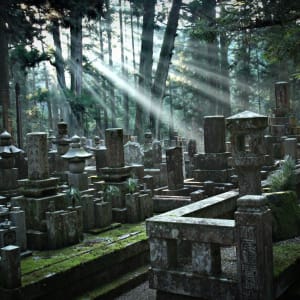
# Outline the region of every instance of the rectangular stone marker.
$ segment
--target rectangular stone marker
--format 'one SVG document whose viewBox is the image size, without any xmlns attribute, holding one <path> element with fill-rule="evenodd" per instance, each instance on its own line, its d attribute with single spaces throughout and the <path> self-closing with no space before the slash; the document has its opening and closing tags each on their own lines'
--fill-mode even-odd
<svg viewBox="0 0 300 300">
<path fill-rule="evenodd" d="M 125 203 L 126 203 L 127 213 L 127 222 L 131 223 L 135 223 L 139 221 L 140 221 L 140 205 L 138 196 L 139 194 L 137 193 L 133 193 L 135 194 L 126 194 Z"/>
<path fill-rule="evenodd" d="M 121 128 L 112 128 L 110 129 L 106 129 L 105 132 L 105 142 L 107 150 L 106 154 L 107 164 L 108 167 L 115 168 L 123 167 L 124 165 L 124 158 L 123 137 L 123 129 Z"/>
<path fill-rule="evenodd" d="M 100 228 L 108 226 L 112 223 L 112 208 L 111 203 L 107 202 L 97 202 L 99 203 L 95 203 L 95 226 L 98 228 Z"/>
<path fill-rule="evenodd" d="M 26 230 L 25 213 L 24 211 L 19 208 L 21 207 L 13 207 L 11 211 L 10 212 L 10 220 L 12 221 L 12 225 L 16 227 L 16 240 L 17 244 L 20 248 L 23 251 L 27 249 L 27 241 Z"/>
<path fill-rule="evenodd" d="M 180 147 L 176 147 L 174 148 L 170 148 L 166 150 L 167 170 L 168 188 L 171 190 L 178 190 L 183 188 L 184 186 L 184 180 L 182 164 L 183 164 L 182 148 Z"/>
<path fill-rule="evenodd" d="M 5 247 L 1 248 L 0 253 L 1 253 L 0 272 L 0 278 L 1 278 L 0 282 L 1 286 L 7 289 L 12 289 L 17 288 L 21 286 L 21 279 L 20 256 L 20 248 L 17 246 L 15 246 L 10 245 Z"/>
<path fill-rule="evenodd" d="M 27 133 L 27 146 L 28 168 L 28 178 L 31 180 L 39 180 L 49 178 L 48 155 L 48 149 L 47 134 L 43 132 L 36 132 L 32 133 Z"/>
<path fill-rule="evenodd" d="M 225 135 L 225 120 L 224 116 L 208 116 L 204 118 L 204 139 L 205 153 L 219 153 L 226 152 Z"/>
</svg>

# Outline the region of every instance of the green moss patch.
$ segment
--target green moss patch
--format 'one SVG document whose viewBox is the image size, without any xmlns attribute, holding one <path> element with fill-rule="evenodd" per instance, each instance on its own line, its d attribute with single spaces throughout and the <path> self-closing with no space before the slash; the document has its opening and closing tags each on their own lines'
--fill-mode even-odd
<svg viewBox="0 0 300 300">
<path fill-rule="evenodd" d="M 297 197 L 295 193 L 291 191 L 282 192 L 270 193 L 265 194 L 267 198 L 268 204 L 272 212 L 273 241 L 277 241 L 284 240 L 300 235 L 300 209 L 297 203 Z"/>
<path fill-rule="evenodd" d="M 287 243 L 275 245 L 273 247 L 274 269 L 274 276 L 277 277 L 285 270 L 292 265 L 296 263 L 300 263 L 300 243 L 288 243 L 287 241 Z"/>
<path fill-rule="evenodd" d="M 126 247 L 127 246 L 147 239 L 144 222 L 137 224 L 125 224 L 118 228 L 96 235 L 86 235 L 86 236 L 83 242 L 72 246 L 57 250 L 45 251 L 35 251 L 32 256 L 26 258 L 21 261 L 22 286 L 33 283 L 42 279 L 67 270 L 98 258 Z"/>
</svg>

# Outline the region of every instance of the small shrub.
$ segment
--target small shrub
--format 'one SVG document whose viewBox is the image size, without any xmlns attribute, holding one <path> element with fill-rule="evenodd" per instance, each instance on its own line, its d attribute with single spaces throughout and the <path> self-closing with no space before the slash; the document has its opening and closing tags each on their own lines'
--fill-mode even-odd
<svg viewBox="0 0 300 300">
<path fill-rule="evenodd" d="M 272 192 L 274 192 L 290 190 L 295 190 L 296 182 L 295 166 L 295 162 L 291 157 L 287 156 L 281 163 L 279 168 L 270 175 L 268 176 L 267 181 L 270 186 L 271 193 Z"/>
<path fill-rule="evenodd" d="M 120 190 L 117 186 L 111 185 L 107 185 L 104 190 L 104 197 L 105 201 L 107 201 L 111 202 L 112 199 L 115 198 L 119 197 L 121 194 Z"/>
<path fill-rule="evenodd" d="M 128 188 L 129 193 L 135 193 L 137 191 L 138 181 L 137 179 L 133 178 L 128 178 L 127 182 Z"/>
<path fill-rule="evenodd" d="M 81 195 L 78 189 L 72 186 L 71 185 L 69 189 L 66 193 L 66 198 L 69 204 L 70 204 L 74 207 L 80 204 L 81 196 Z"/>
</svg>

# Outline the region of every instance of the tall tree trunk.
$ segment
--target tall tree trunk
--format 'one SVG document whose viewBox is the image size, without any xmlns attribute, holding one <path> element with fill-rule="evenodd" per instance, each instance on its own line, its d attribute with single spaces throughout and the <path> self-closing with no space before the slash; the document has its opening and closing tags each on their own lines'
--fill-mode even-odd
<svg viewBox="0 0 300 300">
<path fill-rule="evenodd" d="M 107 21 L 106 28 L 107 30 L 108 48 L 109 61 L 109 65 L 112 69 L 113 65 L 112 54 L 112 14 L 110 6 L 110 2 L 109 0 L 105 0 L 105 2 L 107 13 L 106 19 Z M 111 125 L 112 127 L 116 127 L 116 113 L 115 92 L 112 83 L 108 82 L 108 86 L 110 102 L 111 114 Z"/>
<path fill-rule="evenodd" d="M 82 19 L 81 12 L 77 9 L 79 8 L 75 8 L 71 10 L 71 24 L 70 28 L 71 40 L 71 89 L 76 96 L 81 96 L 82 88 Z"/>
<path fill-rule="evenodd" d="M 144 10 L 142 30 L 141 45 L 140 59 L 139 72 L 139 86 L 146 96 L 151 94 L 150 92 L 152 81 L 153 51 L 154 20 L 155 12 L 155 8 L 156 0 L 144 0 L 143 3 Z M 140 103 L 136 102 L 135 128 L 135 135 L 141 140 L 143 134 L 144 124 L 145 115 L 143 107 Z"/>
<path fill-rule="evenodd" d="M 11 132 L 12 128 L 10 127 L 9 116 L 10 97 L 9 92 L 9 79 L 8 56 L 8 43 L 7 32 L 4 19 L 1 15 L 0 20 L 0 64 L 1 68 L 0 77 L 0 103 L 2 107 L 2 123 L 0 128 L 2 133 L 4 129 Z M 2 5 L 0 5 L 0 9 L 3 9 Z"/>
<path fill-rule="evenodd" d="M 220 112 L 221 115 L 222 113 L 225 117 L 229 117 L 231 114 L 230 93 L 230 82 L 229 73 L 228 52 L 228 39 L 226 35 L 226 33 L 222 32 L 220 36 L 220 49 L 221 53 L 220 72 L 222 76 L 221 83 L 221 88 L 222 94 L 221 98 L 223 102 L 222 104 L 222 108 Z"/>
<path fill-rule="evenodd" d="M 150 125 L 152 130 L 156 129 L 155 130 L 155 137 L 159 138 L 160 111 L 162 107 L 162 101 L 164 96 L 167 78 L 170 64 L 173 53 L 174 44 L 175 40 L 179 17 L 180 7 L 181 9 L 182 0 L 173 0 L 171 9 L 168 18 L 167 26 L 164 35 L 162 46 L 153 84 L 151 91 L 152 99 L 152 105 L 160 108 L 156 120 L 153 113 L 151 111 L 150 118 Z"/>
<path fill-rule="evenodd" d="M 135 42 L 134 38 L 133 21 L 133 11 L 132 4 L 130 1 L 130 22 L 131 38 L 132 52 L 133 68 L 135 73 L 136 66 L 135 53 Z"/>
<path fill-rule="evenodd" d="M 108 127 L 108 121 L 107 102 L 107 86 L 108 84 L 104 76 L 101 76 L 102 83 L 101 94 L 103 102 L 103 105 L 101 102 L 101 105 L 103 110 L 104 118 L 103 123 L 104 121 L 104 129 L 107 129 Z M 102 23 L 100 18 L 99 22 L 100 46 L 100 58 L 103 63 L 104 60 L 104 51 L 103 32 L 103 28 Z"/>
<path fill-rule="evenodd" d="M 56 70 L 57 81 L 59 85 L 59 86 L 63 91 L 66 89 L 66 85 L 64 69 L 64 63 L 62 55 L 62 51 L 60 35 L 60 29 L 58 20 L 53 20 L 52 23 L 51 30 L 54 44 L 55 48 L 55 54 L 54 52 L 55 61 L 54 65 Z"/>
<path fill-rule="evenodd" d="M 123 10 L 122 4 L 122 0 L 119 0 L 119 16 L 120 34 L 121 54 L 122 73 L 124 77 L 128 76 L 128 74 L 125 67 L 125 63 L 124 46 L 124 37 L 125 31 L 124 33 L 125 28 L 123 28 L 123 14 L 122 10 Z M 124 109 L 124 130 L 128 135 L 129 133 L 129 100 L 128 93 L 124 91 L 123 93 Z"/>
</svg>

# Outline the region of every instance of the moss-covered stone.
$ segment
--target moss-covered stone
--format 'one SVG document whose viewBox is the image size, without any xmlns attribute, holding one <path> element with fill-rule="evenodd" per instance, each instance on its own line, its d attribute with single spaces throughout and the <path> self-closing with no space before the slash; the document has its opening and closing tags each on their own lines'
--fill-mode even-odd
<svg viewBox="0 0 300 300">
<path fill-rule="evenodd" d="M 145 228 L 145 222 L 141 223 L 129 225 L 130 224 L 124 224 L 120 227 L 97 235 L 86 235 L 83 242 L 72 246 L 57 250 L 41 251 L 35 251 L 32 256 L 26 258 L 21 261 L 22 282 L 23 286 L 33 283 L 51 275 L 63 272 L 69 269 L 102 256 L 112 253 L 137 242 L 147 240 Z"/>
<path fill-rule="evenodd" d="M 274 245 L 273 247 L 274 271 L 273 273 L 275 277 L 277 277 L 290 266 L 300 261 L 300 243 L 283 243 L 285 244 L 278 245 Z"/>
<path fill-rule="evenodd" d="M 300 208 L 297 203 L 297 198 L 296 194 L 292 191 L 286 191 L 282 192 L 268 193 L 266 195 L 268 204 L 272 212 L 273 241 L 278 241 L 288 239 L 300 235 Z"/>
</svg>

